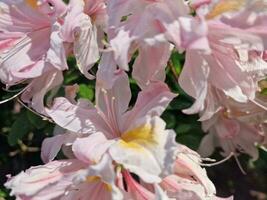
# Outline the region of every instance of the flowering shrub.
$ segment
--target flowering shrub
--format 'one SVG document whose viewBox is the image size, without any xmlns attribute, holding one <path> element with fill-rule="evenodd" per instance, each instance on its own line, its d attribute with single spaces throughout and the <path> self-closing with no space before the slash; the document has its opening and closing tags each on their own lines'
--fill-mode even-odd
<svg viewBox="0 0 267 200">
<path fill-rule="evenodd" d="M 15 175 L 7 175 L 5 186 L 17 200 L 60 200 L 96 199 L 107 200 L 111 199 L 154 200 L 158 199 L 205 200 L 233 199 L 233 196 L 222 198 L 217 196 L 215 187 L 209 178 L 204 167 L 217 165 L 233 157 L 240 166 L 238 158 L 240 154 L 246 154 L 256 161 L 259 156 L 258 147 L 266 147 L 266 124 L 267 22 L 267 3 L 263 0 L 107 0 L 71 0 L 67 3 L 60 0 L 1 0 L 0 5 L 0 79 L 9 93 L 15 88 L 17 93 L 1 102 L 3 103 L 15 98 L 19 101 L 13 112 L 21 110 L 21 105 L 29 110 L 20 114 L 11 128 L 8 138 L 9 145 L 19 145 L 25 151 L 35 150 L 23 143 L 24 137 L 35 129 L 54 134 L 42 139 L 41 158 L 44 164 L 32 167 Z M 176 123 L 180 123 L 178 116 L 180 110 L 187 115 L 199 114 L 194 120 L 201 122 L 203 131 L 207 133 L 203 138 L 197 152 L 185 146 L 186 142 L 179 143 L 176 133 L 185 132 L 180 126 L 176 127 Z M 217 147 L 225 158 L 217 162 L 209 158 Z M 49 123 L 54 124 L 52 132 Z"/>
</svg>

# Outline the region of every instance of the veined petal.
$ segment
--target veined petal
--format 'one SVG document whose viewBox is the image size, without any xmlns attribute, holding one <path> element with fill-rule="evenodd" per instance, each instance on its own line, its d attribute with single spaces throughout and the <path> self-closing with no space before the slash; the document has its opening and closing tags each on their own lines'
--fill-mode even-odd
<svg viewBox="0 0 267 200">
<path fill-rule="evenodd" d="M 70 103 L 66 98 L 56 98 L 53 107 L 50 109 L 46 109 L 47 114 L 60 126 L 65 128 L 66 129 L 76 133 L 85 133 L 89 134 L 94 133 L 97 131 L 95 130 L 103 131 L 108 134 L 111 132 L 109 128 L 103 120 L 97 113 L 97 111 L 95 108 L 91 109 L 87 109 Z"/>
<path fill-rule="evenodd" d="M 5 184 L 6 187 L 11 189 L 11 195 L 15 195 L 18 199 L 30 199 L 47 200 L 51 200 L 57 198 L 65 194 L 66 189 L 72 185 L 72 180 L 76 175 L 77 171 L 85 167 L 83 163 L 82 163 L 77 160 L 64 160 L 62 161 L 57 161 L 51 162 L 43 166 L 32 167 L 25 172 L 22 172 L 16 176 L 9 179 Z"/>
<path fill-rule="evenodd" d="M 117 77 L 116 75 L 117 65 L 114 59 L 114 57 L 113 52 L 104 52 L 101 57 L 100 62 L 98 66 L 97 77 L 97 82 L 99 86 L 104 88 L 106 89 L 110 89 L 112 88 Z"/>
<path fill-rule="evenodd" d="M 96 87 L 96 103 L 97 107 L 101 110 L 108 116 L 108 112 L 116 112 L 114 113 L 118 116 L 115 117 L 118 117 L 128 109 L 129 104 L 131 97 L 131 93 L 129 83 L 129 78 L 126 73 L 122 71 L 118 71 L 118 72 L 114 74 L 114 82 L 111 88 L 104 88 L 101 82 L 97 82 Z"/>
<path fill-rule="evenodd" d="M 101 132 L 97 132 L 87 137 L 81 138 L 77 138 L 75 142 L 73 143 L 72 148 L 73 151 L 75 156 L 80 160 L 81 160 L 86 163 L 96 164 L 97 163 L 101 160 L 102 156 L 106 153 L 108 149 L 115 141 L 106 139 L 105 135 Z"/>
<path fill-rule="evenodd" d="M 146 87 L 152 82 L 155 81 L 164 81 L 165 79 L 165 69 L 166 65 L 171 53 L 171 46 L 172 45 L 163 43 L 157 45 L 151 46 L 145 45 L 141 46 L 139 52 L 139 56 L 137 57 L 133 66 L 133 70 L 132 74 L 135 79 L 140 87 L 144 89 Z"/>
<path fill-rule="evenodd" d="M 166 84 L 161 82 L 150 83 L 145 89 L 140 92 L 139 92 L 137 100 L 133 108 L 125 113 L 123 117 L 123 126 L 121 130 L 122 130 L 122 132 L 128 131 L 127 130 L 132 123 L 132 122 L 144 117 L 145 116 L 160 116 L 162 113 L 166 108 L 170 102 L 176 95 L 170 91 Z"/>
<path fill-rule="evenodd" d="M 204 108 L 204 102 L 207 94 L 208 84 L 208 79 L 209 71 L 208 64 L 198 52 L 194 50 L 189 50 L 186 55 L 186 60 L 185 65 L 179 78 L 179 83 L 185 92 L 196 99 L 195 103 L 189 108 L 182 111 L 188 114 L 191 114 L 199 112 L 203 110 Z"/>
<path fill-rule="evenodd" d="M 34 109 L 38 112 L 42 114 L 47 115 L 46 110 L 45 112 L 44 98 L 47 93 L 53 89 L 57 88 L 63 81 L 63 76 L 61 71 L 55 70 L 51 70 L 39 77 L 34 79 L 30 84 L 28 89 L 22 94 L 22 100 L 27 103 Z"/>
<path fill-rule="evenodd" d="M 180 176 L 185 177 L 193 177 L 204 187 L 206 195 L 210 196 L 216 193 L 216 191 L 215 187 L 208 177 L 205 169 L 200 166 L 200 164 L 201 160 L 199 155 L 195 152 L 184 146 L 181 146 L 181 153 L 178 153 L 177 158 L 175 162 L 174 169 L 174 173 Z"/>
<path fill-rule="evenodd" d="M 53 160 L 55 160 L 54 159 L 60 150 L 62 146 L 65 142 L 70 136 L 69 134 L 63 134 L 61 135 L 57 135 L 53 137 L 47 138 L 43 141 L 42 146 L 41 153 L 41 157 L 43 161 L 43 162 L 47 163 Z"/>
</svg>

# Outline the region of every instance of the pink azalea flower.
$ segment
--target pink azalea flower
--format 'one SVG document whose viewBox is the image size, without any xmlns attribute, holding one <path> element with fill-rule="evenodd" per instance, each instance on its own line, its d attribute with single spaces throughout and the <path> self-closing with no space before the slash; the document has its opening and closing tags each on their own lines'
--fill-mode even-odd
<svg viewBox="0 0 267 200">
<path fill-rule="evenodd" d="M 74 151 L 76 158 L 67 160 L 56 161 L 50 162 L 45 165 L 30 168 L 26 172 L 22 172 L 14 177 L 10 177 L 5 186 L 11 189 L 11 195 L 15 195 L 18 199 L 25 200 L 48 200 L 52 199 L 71 200 L 92 198 L 109 200 L 114 199 L 118 200 L 122 199 L 137 200 L 165 200 L 174 199 L 211 200 L 220 199 L 215 196 L 215 188 L 208 178 L 204 169 L 200 167 L 201 159 L 197 153 L 181 145 L 179 147 L 179 153 L 174 165 L 174 174 L 166 176 L 159 184 L 146 184 L 140 180 L 134 178 L 133 174 L 111 161 L 110 156 L 106 155 L 99 157 L 99 151 L 91 151 L 104 147 L 98 144 L 98 147 L 94 146 L 85 146 L 90 148 L 83 148 L 83 152 L 78 152 Z M 87 158 L 94 159 L 94 164 Z"/>
<path fill-rule="evenodd" d="M 115 184 L 116 176 L 110 159 L 106 157 L 90 171 L 90 175 L 85 173 L 91 167 L 88 163 L 75 159 L 63 160 L 50 162 L 42 166 L 33 167 L 9 179 L 5 184 L 6 187 L 11 189 L 11 195 L 15 195 L 19 200 L 50 200 L 54 199 L 67 200 L 84 200 L 89 198 L 96 199 L 104 199 L 108 200 L 114 199 L 118 200 L 122 199 L 122 195 L 118 188 Z M 102 169 L 103 174 L 98 172 Z"/>
<path fill-rule="evenodd" d="M 58 21 L 63 8 L 60 0 L 56 1 L 51 1 L 52 7 L 50 6 L 49 2 L 44 2 L 40 4 L 35 1 L 7 1 L 5 0 L 0 3 L 1 12 L 0 23 L 0 55 L 1 59 L 0 66 L 0 78 L 2 82 L 8 85 L 13 85 L 19 82 L 32 78 L 36 78 L 49 71 L 57 69 L 58 70 L 62 70 L 67 69 L 67 67 L 63 42 L 59 36 L 59 29 L 60 25 Z"/>
<path fill-rule="evenodd" d="M 228 156 L 233 152 L 236 156 L 240 153 L 246 153 L 252 157 L 255 161 L 258 157 L 258 150 L 255 144 L 262 144 L 266 136 L 265 135 L 262 125 L 259 123 L 257 124 L 249 122 L 238 120 L 238 118 L 234 118 L 230 117 L 232 113 L 229 111 L 230 116 L 228 116 L 228 111 L 222 110 L 215 115 L 210 119 L 206 121 L 202 122 L 203 130 L 209 133 L 203 138 L 199 148 L 199 151 L 202 156 L 210 156 L 213 152 L 216 147 L 221 147 L 223 150 L 222 156 Z M 241 117 L 245 118 L 240 110 Z"/>
<path fill-rule="evenodd" d="M 80 160 L 86 160 L 94 163 L 95 161 L 90 158 L 90 153 L 99 154 L 100 158 L 103 154 L 108 152 L 115 162 L 121 164 L 130 171 L 138 175 L 148 182 L 156 182 L 160 181 L 159 176 L 167 170 L 166 165 L 172 159 L 174 143 L 174 133 L 169 130 L 165 130 L 165 123 L 158 117 L 164 110 L 167 105 L 176 95 L 170 92 L 165 83 L 157 82 L 152 84 L 139 94 L 136 104 L 132 109 L 128 110 L 128 106 L 131 96 L 128 80 L 128 76 L 124 72 L 119 71 L 113 86 L 110 90 L 104 90 L 101 86 L 97 84 L 96 89 L 96 108 L 91 105 L 83 102 L 76 105 L 72 104 L 66 99 L 62 98 L 56 99 L 55 103 L 51 109 L 47 109 L 47 113 L 57 124 L 66 129 L 77 134 L 77 138 L 81 133 L 83 137 L 79 139 L 72 138 L 73 143 L 72 150 Z M 46 142 L 43 151 L 43 158 L 47 160 L 54 157 L 54 153 L 58 151 L 63 143 L 74 135 L 67 134 L 58 136 Z M 54 151 L 49 148 L 58 140 L 62 141 L 53 147 Z M 96 150 L 87 149 L 88 146 Z M 97 148 L 98 145 L 103 148 Z M 54 152 L 52 157 L 51 152 Z"/>
<path fill-rule="evenodd" d="M 239 152 L 243 152 L 249 154 L 255 159 L 258 157 L 258 152 L 255 144 L 263 144 L 263 141 L 266 136 L 263 129 L 267 113 L 265 109 L 253 102 L 243 103 L 238 102 L 227 96 L 220 90 L 209 87 L 208 94 L 205 104 L 205 109 L 200 113 L 202 122 L 202 127 L 205 132 L 210 132 L 203 139 L 199 148 L 200 154 L 205 157 L 210 156 L 216 147 L 222 147 L 224 151 L 223 155 L 227 156 L 233 153 L 238 154 Z M 257 94 L 257 99 L 261 99 L 262 102 L 266 99 L 263 95 Z"/>
<path fill-rule="evenodd" d="M 209 53 L 204 53 L 200 51 L 188 49 L 186 56 L 186 60 L 185 65 L 180 77 L 179 82 L 181 86 L 188 94 L 196 99 L 195 104 L 190 108 L 183 111 L 189 114 L 203 111 L 208 101 L 211 102 L 213 94 L 208 93 L 213 90 L 209 88 L 214 88 L 219 90 L 236 101 L 243 103 L 250 101 L 256 101 L 256 93 L 259 89 L 258 82 L 266 73 L 266 63 L 264 60 L 264 51 L 266 47 L 265 41 L 266 33 L 266 28 L 265 21 L 266 14 L 260 10 L 260 5 L 253 1 L 230 1 L 193 1 L 193 5 L 197 10 L 198 17 L 205 18 L 208 26 L 208 33 L 207 37 L 211 52 Z M 248 20 L 251 15 L 251 21 Z M 244 22 L 243 24 L 238 22 Z"/>
<path fill-rule="evenodd" d="M 128 63 L 133 54 L 138 50 L 139 53 L 133 65 L 133 76 L 137 81 L 140 87 L 144 88 L 151 82 L 157 80 L 164 81 L 165 77 L 165 68 L 173 47 L 172 43 L 180 50 L 184 50 L 184 48 L 197 48 L 206 49 L 207 47 L 205 23 L 200 20 L 195 20 L 189 15 L 190 11 L 187 5 L 182 0 L 152 1 L 143 0 L 139 1 L 133 0 L 112 0 L 107 2 L 107 12 L 109 16 L 108 23 L 108 35 L 113 56 L 114 61 L 121 69 L 128 70 Z M 113 73 L 113 71 L 106 69 L 111 66 L 107 64 L 98 70 L 105 70 L 105 73 Z"/>
<path fill-rule="evenodd" d="M 0 3 L 1 16 L 0 17 L 0 80 L 8 86 L 17 84 L 24 81 L 29 84 L 21 98 L 33 108 L 41 114 L 45 114 L 43 102 L 43 98 L 48 91 L 61 84 L 63 79 L 62 76 L 61 71 L 67 69 L 64 45 L 60 36 L 61 18 L 66 8 L 64 3 L 60 0 L 54 0 L 38 2 L 34 0 L 20 1 L 7 1 L 5 0 Z"/>
<path fill-rule="evenodd" d="M 138 197 L 134 199 L 172 199 L 195 200 L 220 200 L 218 199 L 232 200 L 232 197 L 226 198 L 220 198 L 214 195 L 217 193 L 213 184 L 207 176 L 206 170 L 201 167 L 201 158 L 197 153 L 182 145 L 179 145 L 177 152 L 178 152 L 177 157 L 175 161 L 174 167 L 173 174 L 167 176 L 163 179 L 159 185 L 155 184 L 154 185 L 146 184 L 142 182 L 138 183 L 128 176 L 128 181 L 133 183 L 126 185 L 132 185 L 135 189 L 132 193 Z M 141 194 L 143 197 L 137 196 Z M 125 178 L 125 179 L 127 183 L 127 178 Z"/>
</svg>

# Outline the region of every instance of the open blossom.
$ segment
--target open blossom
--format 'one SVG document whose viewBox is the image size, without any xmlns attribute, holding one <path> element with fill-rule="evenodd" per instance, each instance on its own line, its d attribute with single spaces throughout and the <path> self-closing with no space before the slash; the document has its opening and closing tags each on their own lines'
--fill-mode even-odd
<svg viewBox="0 0 267 200">
<path fill-rule="evenodd" d="M 11 194 L 22 200 L 48 200 L 52 199 L 69 200 L 85 200 L 89 197 L 93 199 L 120 200 L 122 199 L 122 195 L 115 183 L 116 179 L 118 179 L 113 168 L 111 161 L 108 157 L 104 157 L 99 164 L 89 171 L 91 173 L 84 176 L 85 172 L 90 168 L 90 164 L 76 159 L 54 161 L 42 166 L 33 167 L 24 172 L 22 172 L 16 176 L 11 178 L 6 182 L 5 186 L 11 189 Z"/>
<path fill-rule="evenodd" d="M 202 140 L 199 149 L 199 153 L 204 156 L 210 156 L 214 151 L 216 147 L 220 147 L 223 149 L 222 156 L 228 156 L 232 153 L 238 155 L 241 153 L 245 153 L 251 156 L 255 160 L 257 160 L 259 155 L 258 151 L 258 147 L 255 145 L 266 145 L 265 140 L 266 142 L 266 132 L 264 124 L 253 124 L 243 122 L 233 118 L 229 118 L 225 116 L 224 112 L 220 112 L 214 116 L 209 120 L 202 122 L 204 131 L 209 132 Z"/>
<path fill-rule="evenodd" d="M 52 161 L 42 166 L 33 167 L 24 172 L 22 172 L 16 176 L 9 178 L 5 186 L 11 189 L 11 194 L 22 200 L 42 200 L 59 199 L 63 200 L 88 199 L 88 197 L 96 199 L 115 200 L 125 199 L 138 200 L 152 200 L 156 199 L 163 200 L 173 199 L 210 200 L 222 199 L 215 196 L 216 192 L 214 186 L 208 178 L 205 170 L 200 165 L 201 159 L 197 153 L 181 145 L 176 148 L 178 153 L 173 166 L 173 175 L 168 175 L 158 184 L 149 184 L 142 182 L 142 177 L 139 179 L 127 170 L 118 165 L 114 164 L 108 155 L 99 157 L 98 151 L 91 152 L 90 148 L 78 153 L 74 151 L 74 155 L 78 157 L 67 160 Z M 87 158 L 89 157 L 94 158 L 96 163 L 91 163 Z"/>
<path fill-rule="evenodd" d="M 196 113 L 205 110 L 205 102 L 210 101 L 209 96 L 210 87 L 213 87 L 223 92 L 228 96 L 239 102 L 244 103 L 250 101 L 257 102 L 256 94 L 259 89 L 258 85 L 258 81 L 264 77 L 266 73 L 266 63 L 264 58 L 266 46 L 265 40 L 266 36 L 266 14 L 262 8 L 266 7 L 266 3 L 262 1 L 248 1 L 237 0 L 233 1 L 193 1 L 192 6 L 196 9 L 197 17 L 205 18 L 208 28 L 207 38 L 209 42 L 210 49 L 210 53 L 189 49 L 186 54 L 186 60 L 185 65 L 180 77 L 179 82 L 181 86 L 188 94 L 197 100 L 192 107 L 184 111 L 187 113 Z M 211 117 L 212 115 L 204 117 L 206 118 Z"/>
<path fill-rule="evenodd" d="M 215 149 L 215 147 L 221 147 L 224 151 L 223 155 L 227 156 L 233 153 L 238 154 L 242 152 L 251 155 L 255 160 L 258 156 L 258 152 L 256 144 L 263 145 L 266 134 L 263 128 L 266 118 L 267 112 L 265 108 L 253 102 L 242 103 L 238 102 L 226 95 L 224 92 L 213 87 L 209 87 L 207 97 L 205 101 L 205 109 L 199 113 L 201 117 L 202 125 L 203 130 L 208 133 L 202 140 L 199 148 L 199 152 L 202 156 L 207 157 L 211 155 Z M 257 99 L 260 99 L 260 102 L 265 102 L 266 97 L 258 92 L 257 95 Z"/>
<path fill-rule="evenodd" d="M 0 77 L 1 81 L 8 86 L 14 85 L 23 82 L 29 83 L 27 90 L 24 94 L 23 99 L 30 104 L 29 105 L 42 114 L 44 113 L 43 98 L 46 93 L 50 90 L 61 84 L 63 79 L 62 76 L 61 71 L 67 69 L 64 45 L 60 35 L 60 28 L 61 16 L 65 10 L 65 4 L 60 0 L 52 0 L 50 1 L 0 1 L 0 8 Z"/>
<path fill-rule="evenodd" d="M 42 145 L 41 158 L 46 164 L 30 168 L 13 177 L 9 175 L 5 185 L 18 200 L 85 200 L 89 199 L 118 200 L 216 200 L 225 199 L 217 197 L 215 187 L 207 175 L 203 161 L 199 154 L 182 145 L 175 142 L 175 131 L 166 128 L 166 124 L 160 117 L 170 103 L 177 95 L 171 92 L 165 82 L 165 68 L 174 49 L 180 52 L 186 51 L 185 63 L 178 80 L 182 89 L 196 100 L 190 108 L 183 110 L 188 114 L 199 113 L 203 130 L 208 133 L 202 140 L 199 149 L 201 156 L 210 156 L 217 146 L 221 148 L 223 156 L 245 153 L 251 156 L 254 160 L 258 158 L 258 150 L 256 145 L 267 145 L 266 124 L 267 105 L 264 93 L 267 88 L 267 3 L 263 0 L 118 0 L 70 0 L 67 5 L 61 0 L 0 0 L 0 79 L 7 87 L 23 83 L 28 84 L 19 94 L 22 100 L 37 112 L 50 118 L 56 125 L 53 136 L 44 140 Z M 96 78 L 90 71 L 99 60 L 95 90 L 95 102 L 75 98 L 80 85 L 65 86 L 65 97 L 51 98 L 64 81 L 63 71 L 68 69 L 66 57 L 70 55 L 74 55 L 80 72 L 88 79 Z M 124 71 L 130 71 L 141 90 L 138 94 L 136 102 L 132 105 L 132 97 L 128 74 Z M 56 157 L 61 150 L 67 158 L 56 161 Z"/>
<path fill-rule="evenodd" d="M 58 1 L 44 2 L 40 4 L 36 1 L 1 1 L 0 6 L 1 10 L 0 25 L 0 39 L 1 43 L 0 50 L 1 61 L 0 70 L 0 77 L 2 82 L 8 85 L 12 85 L 30 78 L 38 77 L 47 72 L 55 69 L 60 70 L 67 69 L 65 53 L 63 43 L 59 36 L 59 18 L 62 13 L 62 5 L 54 2 L 60 2 L 59 0 Z"/>
<path fill-rule="evenodd" d="M 146 182 L 159 182 L 161 176 L 167 168 L 167 163 L 171 163 L 175 152 L 174 138 L 175 134 L 169 130 L 165 130 L 165 122 L 158 117 L 175 95 L 169 91 L 165 84 L 160 82 L 152 84 L 145 90 L 139 94 L 136 104 L 132 109 L 128 110 L 128 106 L 131 96 L 128 80 L 128 76 L 124 72 L 120 71 L 115 82 L 113 87 L 109 90 L 105 90 L 97 84 L 96 89 L 96 108 L 91 106 L 87 107 L 83 104 L 72 105 L 67 99 L 62 98 L 56 99 L 53 107 L 47 112 L 57 124 L 72 132 L 85 135 L 82 138 L 74 140 L 72 150 L 79 156 L 79 152 L 83 155 L 83 151 L 90 151 L 86 147 L 92 146 L 91 152 L 98 152 L 99 156 L 108 153 L 116 163 L 120 164 L 130 171 L 135 173 L 143 178 Z M 74 135 L 67 134 L 55 137 L 55 139 L 62 137 L 61 141 L 67 140 Z M 43 150 L 48 157 L 53 158 L 50 154 L 51 150 L 49 144 L 46 144 L 48 148 Z M 91 160 L 92 164 L 94 162 L 88 154 L 88 158 L 79 158 L 82 159 Z M 62 144 L 59 143 L 52 148 L 60 149 L 56 146 Z"/>
<path fill-rule="evenodd" d="M 202 49 L 207 47 L 206 37 L 204 37 L 206 32 L 205 25 L 201 20 L 195 20 L 190 15 L 190 9 L 184 1 L 180 0 L 154 1 L 149 1 L 143 0 L 139 1 L 135 0 L 112 0 L 107 1 L 108 25 L 107 35 L 115 64 L 122 69 L 127 70 L 129 69 L 128 62 L 137 50 L 138 54 L 133 65 L 133 75 L 140 87 L 144 88 L 151 82 L 157 80 L 164 81 L 165 77 L 165 68 L 173 47 L 172 43 L 181 51 L 187 47 L 194 48 L 198 48 Z M 99 70 L 105 70 L 106 73 L 115 73 L 111 70 L 107 70 L 111 66 L 107 64 Z M 194 27 L 200 27 L 195 31 Z M 111 80 L 102 80 L 106 82 Z"/>
<path fill-rule="evenodd" d="M 181 145 L 178 152 L 177 158 L 174 165 L 174 173 L 164 178 L 160 185 L 167 194 L 170 199 L 198 200 L 233 200 L 233 197 L 225 198 L 220 198 L 216 196 L 216 190 L 213 184 L 209 179 L 206 174 L 206 170 L 201 167 L 201 162 L 202 162 L 200 157 L 197 153 L 182 145 Z"/>
<path fill-rule="evenodd" d="M 208 178 L 205 170 L 200 166 L 201 162 L 199 155 L 195 152 L 181 145 L 178 148 L 177 160 L 175 160 L 173 174 L 166 176 L 158 185 L 146 184 L 142 182 L 138 182 L 132 178 L 130 174 L 124 171 L 124 176 L 127 186 L 132 186 L 128 191 L 131 195 L 135 197 L 134 199 L 139 199 L 143 200 L 147 199 L 170 199 L 199 200 L 210 200 L 221 199 L 215 196 L 216 191 L 214 186 Z M 161 194 L 161 198 L 157 198 L 161 190 L 165 193 L 165 198 Z M 227 198 L 228 200 L 233 199 L 231 198 Z"/>
<path fill-rule="evenodd" d="M 206 156 L 210 156 L 213 152 L 216 147 L 222 147 L 223 151 L 222 155 L 227 156 L 233 153 L 237 154 L 242 153 L 246 153 L 250 155 L 254 160 L 258 159 L 258 150 L 255 144 L 262 144 L 266 136 L 262 127 L 259 125 L 248 124 L 238 120 L 229 118 L 226 116 L 224 116 L 224 112 L 222 111 L 213 116 L 211 119 L 203 122 L 203 130 L 209 132 L 203 139 L 200 146 L 199 150 L 201 155 Z"/>
<path fill-rule="evenodd" d="M 221 102 L 216 113 L 209 119 L 202 122 L 202 126 L 204 131 L 209 133 L 203 139 L 199 147 L 199 151 L 202 156 L 209 156 L 214 151 L 215 147 L 220 147 L 224 150 L 223 155 L 227 156 L 232 153 L 238 154 L 241 153 L 247 153 L 255 159 L 259 158 L 258 157 L 258 152 L 256 144 L 263 145 L 266 137 L 266 133 L 264 129 L 264 125 L 266 117 L 267 112 L 264 108 L 260 107 L 252 102 L 244 103 L 237 102 L 227 96 L 221 92 L 214 90 L 216 93 L 216 102 Z M 263 97 L 259 97 L 263 100 Z"/>
</svg>

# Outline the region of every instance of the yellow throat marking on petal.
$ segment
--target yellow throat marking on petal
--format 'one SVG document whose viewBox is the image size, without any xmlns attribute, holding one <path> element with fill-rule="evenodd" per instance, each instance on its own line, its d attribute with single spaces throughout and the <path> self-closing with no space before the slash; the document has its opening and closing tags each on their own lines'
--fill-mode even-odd
<svg viewBox="0 0 267 200">
<path fill-rule="evenodd" d="M 34 9 L 36 9 L 38 6 L 38 1 L 36 0 L 25 0 L 26 4 L 33 8 Z"/>
<path fill-rule="evenodd" d="M 245 0 L 222 0 L 217 4 L 215 5 L 211 11 L 206 17 L 206 19 L 211 19 L 216 17 L 226 12 L 235 11 L 239 10 L 245 4 Z"/>
<path fill-rule="evenodd" d="M 140 126 L 123 134 L 121 137 L 120 144 L 123 148 L 129 148 L 134 149 L 138 151 L 142 151 L 143 149 L 143 145 L 152 145 L 156 143 L 155 137 L 153 132 L 154 130 L 151 124 L 147 124 Z"/>
<path fill-rule="evenodd" d="M 92 183 L 90 182 L 96 182 L 101 181 L 100 177 L 96 176 L 89 176 L 86 178 L 86 182 Z"/>
<path fill-rule="evenodd" d="M 100 177 L 96 176 L 89 176 L 86 178 L 86 182 L 90 183 L 95 182 L 102 182 L 102 184 L 104 184 L 104 187 L 107 191 L 111 192 L 112 190 L 112 186 L 104 182 L 103 183 Z"/>
</svg>

